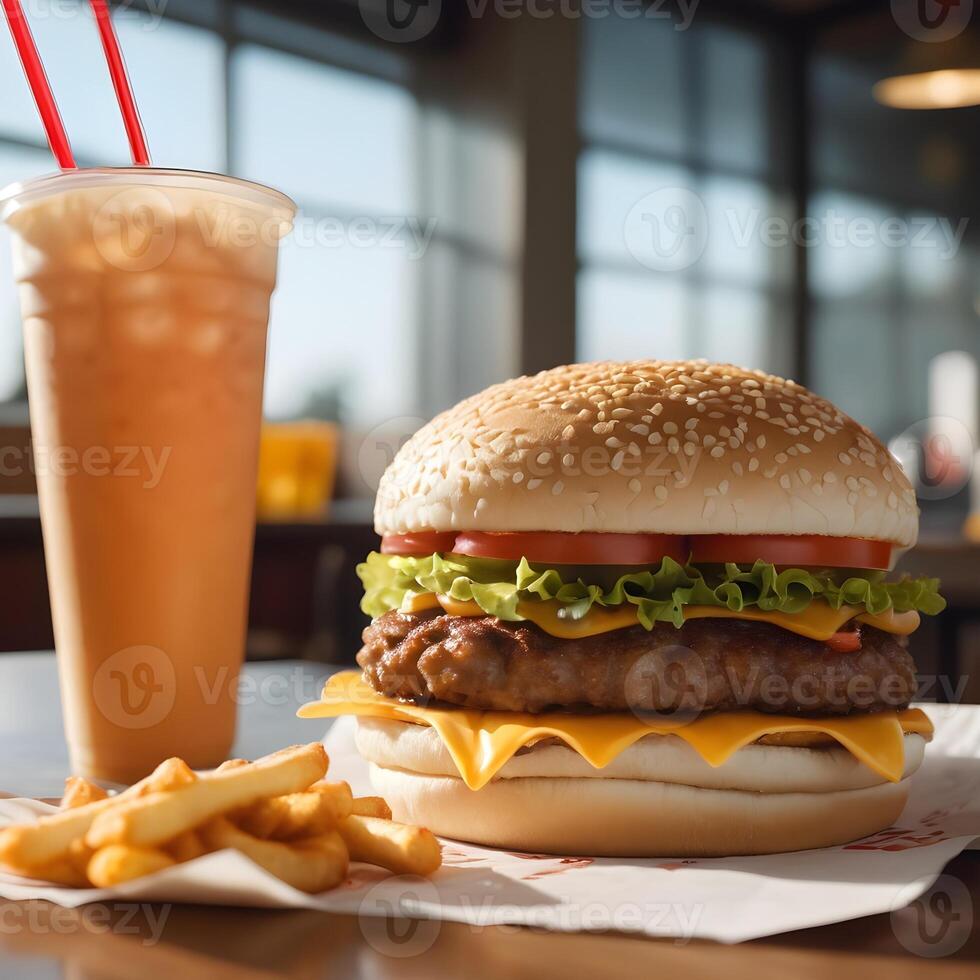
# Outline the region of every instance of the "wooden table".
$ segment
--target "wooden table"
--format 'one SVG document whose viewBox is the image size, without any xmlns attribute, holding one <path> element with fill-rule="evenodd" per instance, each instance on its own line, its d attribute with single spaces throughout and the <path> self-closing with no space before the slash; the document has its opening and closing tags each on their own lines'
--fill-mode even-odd
<svg viewBox="0 0 980 980">
<path fill-rule="evenodd" d="M 729 947 L 707 942 L 657 941 L 614 934 L 555 934 L 522 928 L 474 927 L 459 924 L 395 922 L 314 912 L 175 906 L 91 906 L 74 911 L 38 902 L 0 902 L 0 976 L 24 980 L 64 976 L 79 980 L 175 977 L 180 980 L 285 977 L 436 978 L 440 977 L 541 978 L 686 976 L 709 978 L 861 978 L 977 977 L 980 950 L 980 852 L 969 852 L 952 861 L 946 872 L 963 882 L 973 899 L 972 914 L 959 903 L 957 911 L 972 916 L 971 934 L 959 951 L 937 959 L 911 954 L 899 940 L 909 940 L 908 925 L 896 930 L 887 914 Z M 57 795 L 67 770 L 53 654 L 0 655 L 0 790 L 17 795 Z M 273 674 L 287 682 L 275 684 L 276 698 L 253 700 L 243 706 L 236 753 L 248 757 L 321 734 L 293 716 L 297 704 L 317 689 L 327 669 L 305 663 L 248 664 L 247 671 L 260 690 Z"/>
</svg>

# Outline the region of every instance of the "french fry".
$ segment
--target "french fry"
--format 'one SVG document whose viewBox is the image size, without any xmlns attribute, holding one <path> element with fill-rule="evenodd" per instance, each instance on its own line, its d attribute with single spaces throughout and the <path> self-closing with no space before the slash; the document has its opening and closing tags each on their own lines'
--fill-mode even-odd
<svg viewBox="0 0 980 980">
<path fill-rule="evenodd" d="M 196 831 L 190 830 L 179 835 L 167 844 L 165 848 L 166 852 L 178 863 L 189 861 L 208 853 L 208 849 L 205 845 Z"/>
<path fill-rule="evenodd" d="M 306 791 L 262 800 L 229 816 L 239 828 L 257 837 L 280 840 L 290 840 L 321 835 L 334 828 L 336 820 L 333 802 L 327 795 Z"/>
<path fill-rule="evenodd" d="M 383 867 L 397 874 L 429 875 L 441 866 L 441 851 L 439 843 L 431 832 L 424 828 L 400 824 L 384 819 L 366 816 L 351 815 L 338 823 L 338 829 L 347 846 L 351 859 Z"/>
<path fill-rule="evenodd" d="M 318 781 L 309 787 L 309 791 L 318 793 L 328 799 L 333 810 L 335 820 L 339 821 L 350 814 L 352 810 L 353 796 L 348 782 L 334 782 Z"/>
<path fill-rule="evenodd" d="M 351 814 L 361 816 L 368 816 L 383 819 L 390 820 L 392 816 L 391 810 L 384 798 L 373 796 L 352 799 L 352 805 Z"/>
<path fill-rule="evenodd" d="M 60 804 L 62 810 L 72 809 L 108 798 L 108 793 L 101 787 L 81 777 L 71 776 L 65 780 L 65 791 Z"/>
<path fill-rule="evenodd" d="M 285 749 L 247 765 L 207 775 L 175 792 L 156 792 L 98 813 L 87 832 L 86 841 L 91 847 L 100 848 L 113 843 L 125 843 L 139 847 L 150 847 L 167 842 L 180 834 L 230 810 L 246 806 L 268 796 L 278 796 L 303 790 L 324 775 L 328 762 L 323 746 L 319 742 Z"/>
<path fill-rule="evenodd" d="M 225 817 L 219 816 L 204 825 L 200 832 L 207 846 L 214 850 L 228 848 L 238 850 L 271 874 L 297 889 L 309 893 L 321 892 L 339 884 L 346 876 L 348 864 L 347 852 L 341 837 L 335 832 L 320 837 L 297 843 L 262 840 L 241 830 Z"/>
<path fill-rule="evenodd" d="M 182 759 L 168 759 L 143 780 L 113 798 L 95 784 L 78 777 L 68 778 L 60 811 L 29 824 L 12 826 L 0 831 L 0 862 L 21 874 L 71 887 L 112 887 L 223 848 L 235 848 L 270 873 L 299 890 L 315 893 L 334 887 L 344 879 L 352 858 L 404 874 L 430 874 L 442 864 L 439 844 L 428 830 L 392 822 L 390 808 L 380 796 L 354 799 L 348 783 L 324 781 L 329 760 L 320 742 L 284 749 L 256 761 L 230 760 L 199 779 Z"/>
<path fill-rule="evenodd" d="M 89 882 L 83 869 L 78 869 L 69 858 L 61 858 L 22 873 L 30 877 L 67 887 L 78 888 L 89 887 Z"/>
<path fill-rule="evenodd" d="M 193 781 L 196 777 L 183 760 L 172 758 L 163 762 L 147 777 L 115 796 L 63 810 L 40 818 L 32 824 L 10 826 L 0 831 L 0 863 L 16 870 L 29 874 L 64 857 L 73 841 L 85 835 L 97 818 L 146 794 L 169 790 Z"/>
<path fill-rule="evenodd" d="M 175 864 L 174 859 L 162 851 L 154 848 L 135 847 L 123 844 L 112 844 L 95 851 L 87 866 L 87 877 L 95 887 L 109 887 L 162 870 Z"/>
<path fill-rule="evenodd" d="M 93 849 L 86 845 L 83 838 L 79 838 L 71 842 L 65 859 L 83 878 L 87 873 L 87 869 L 88 863 L 94 853 Z"/>
</svg>

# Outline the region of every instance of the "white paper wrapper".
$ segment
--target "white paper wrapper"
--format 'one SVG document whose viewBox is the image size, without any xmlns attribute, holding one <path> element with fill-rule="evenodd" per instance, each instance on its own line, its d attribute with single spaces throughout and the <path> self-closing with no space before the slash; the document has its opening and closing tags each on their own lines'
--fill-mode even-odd
<svg viewBox="0 0 980 980">
<path fill-rule="evenodd" d="M 444 849 L 445 867 L 431 880 L 387 876 L 377 869 L 355 864 L 345 885 L 322 895 L 306 896 L 270 876 L 237 852 L 222 851 L 110 890 L 69 890 L 0 874 L 0 896 L 9 899 L 44 899 L 66 906 L 121 900 L 305 908 L 373 916 L 406 915 L 463 922 L 475 925 L 518 924 L 563 931 L 616 929 L 650 935 L 735 942 L 898 909 L 924 894 L 949 860 L 980 837 L 980 706 L 926 706 L 938 729 L 921 771 L 914 777 L 912 798 L 897 827 L 847 846 L 769 856 L 690 860 L 670 859 L 630 860 L 515 854 L 448 841 Z M 370 792 L 365 769 L 353 750 L 353 719 L 344 718 L 334 725 L 325 741 L 331 757 L 330 778 L 349 780 L 357 791 Z M 1 800 L 0 824 L 51 809 L 34 800 Z"/>
</svg>

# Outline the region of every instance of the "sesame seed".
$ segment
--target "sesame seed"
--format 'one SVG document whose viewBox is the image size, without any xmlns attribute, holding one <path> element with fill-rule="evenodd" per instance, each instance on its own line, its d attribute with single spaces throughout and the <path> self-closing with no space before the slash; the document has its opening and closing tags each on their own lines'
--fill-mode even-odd
<svg viewBox="0 0 980 980">
<path fill-rule="evenodd" d="M 562 493 L 564 488 L 563 482 L 559 480 L 554 483 L 551 491 L 552 495 L 558 495 Z"/>
<path fill-rule="evenodd" d="M 629 481 L 628 487 L 632 493 L 637 494 L 641 491 L 641 484 L 639 480 L 634 478 Z"/>
<path fill-rule="evenodd" d="M 527 485 L 527 489 L 534 490 L 538 488 L 543 483 L 542 479 L 538 478 L 533 478 L 528 481 Z"/>
<path fill-rule="evenodd" d="M 716 445 L 710 450 L 710 455 L 715 458 L 719 458 L 723 456 L 725 451 L 722 446 Z"/>
<path fill-rule="evenodd" d="M 663 501 L 668 497 L 668 491 L 665 485 L 657 485 L 654 490 L 654 494 L 657 499 Z"/>
<path fill-rule="evenodd" d="M 673 434 L 677 433 L 678 429 L 677 424 L 672 421 L 668 421 L 663 424 L 663 431 L 667 434 Z"/>
<path fill-rule="evenodd" d="M 789 476 L 784 474 L 780 477 L 779 482 L 780 486 L 785 490 L 789 490 L 791 487 L 791 482 Z"/>
</svg>

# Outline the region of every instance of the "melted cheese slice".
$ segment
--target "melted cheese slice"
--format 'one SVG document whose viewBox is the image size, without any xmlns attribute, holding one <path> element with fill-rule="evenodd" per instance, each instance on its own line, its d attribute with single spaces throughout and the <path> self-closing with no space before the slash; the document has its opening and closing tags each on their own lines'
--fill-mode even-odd
<svg viewBox="0 0 980 980">
<path fill-rule="evenodd" d="M 452 708 L 427 708 L 381 696 L 365 683 L 358 671 L 344 671 L 330 677 L 319 701 L 302 706 L 297 713 L 302 718 L 331 717 L 348 714 L 402 721 L 430 726 L 439 734 L 467 787 L 476 791 L 488 783 L 519 748 L 545 737 L 558 737 L 595 768 L 603 768 L 627 748 L 646 735 L 676 735 L 694 748 L 711 767 L 721 766 L 734 752 L 766 735 L 793 732 L 821 733 L 830 736 L 882 778 L 897 783 L 904 773 L 904 732 L 930 737 L 934 728 L 925 713 L 918 708 L 856 715 L 839 718 L 802 718 L 766 714 L 752 710 L 709 713 L 694 719 L 642 718 L 628 712 L 589 715 L 555 712 L 537 714 Z"/>
<path fill-rule="evenodd" d="M 846 606 L 836 610 L 821 600 L 816 600 L 799 613 L 767 612 L 754 608 L 736 612 L 725 607 L 703 606 L 683 607 L 684 621 L 702 618 L 728 618 L 766 622 L 811 639 L 825 641 L 853 619 L 889 633 L 907 635 L 918 629 L 920 617 L 917 611 L 897 613 L 892 610 L 876 615 L 867 613 L 862 607 Z M 593 606 L 579 621 L 559 617 L 560 604 L 554 600 L 518 602 L 518 614 L 551 635 L 565 639 L 576 639 L 637 625 L 637 608 L 631 604 L 614 607 Z M 484 616 L 488 614 L 474 601 L 459 601 L 444 595 L 424 594 L 414 597 L 402 606 L 402 611 L 412 613 L 439 607 L 454 616 Z"/>
</svg>

